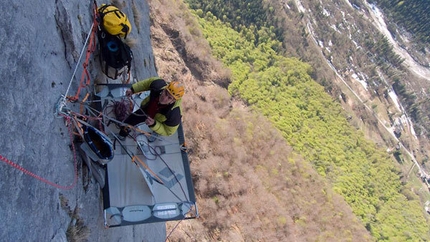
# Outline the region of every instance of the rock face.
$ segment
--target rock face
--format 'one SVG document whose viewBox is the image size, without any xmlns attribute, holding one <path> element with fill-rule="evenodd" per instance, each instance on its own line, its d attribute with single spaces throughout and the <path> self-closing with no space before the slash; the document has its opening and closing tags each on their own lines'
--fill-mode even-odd
<svg viewBox="0 0 430 242">
<path fill-rule="evenodd" d="M 2 161 L 0 165 L 0 217 L 4 221 L 0 226 L 0 237 L 2 241 L 65 241 L 72 236 L 77 236 L 79 241 L 165 241 L 165 223 L 104 229 L 103 225 L 101 192 L 98 186 L 88 174 L 79 157 L 75 156 L 71 149 L 71 139 L 63 118 L 54 113 L 56 104 L 62 94 L 74 95 L 81 76 L 83 59 L 78 63 L 79 57 L 91 28 L 93 3 L 74 0 L 70 1 L 60 0 L 31 4 L 27 1 L 19 0 L 4 4 L 2 17 L 0 19 L 0 40 L 3 58 L 0 62 L 0 112 L 0 157 Z M 129 17 L 134 29 L 128 38 L 137 43 L 131 46 L 134 56 L 132 71 L 134 78 L 141 79 L 157 74 L 150 41 L 148 5 L 145 1 L 131 2 L 122 9 Z M 90 58 L 89 69 L 92 80 L 104 77 L 98 68 L 97 50 Z M 83 229 L 73 234 L 65 235 L 69 227 L 77 227 L 79 223 Z M 78 64 L 76 76 L 72 79 L 73 71 Z M 48 180 L 60 187 L 47 184 Z M 78 170 L 74 171 L 76 161 Z M 31 173 L 23 172 L 23 168 Z"/>
</svg>

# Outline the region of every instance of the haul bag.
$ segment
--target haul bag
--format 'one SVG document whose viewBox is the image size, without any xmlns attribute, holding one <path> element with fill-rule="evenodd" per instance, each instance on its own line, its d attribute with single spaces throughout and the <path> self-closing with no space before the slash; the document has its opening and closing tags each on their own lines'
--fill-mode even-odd
<svg viewBox="0 0 430 242">
<path fill-rule="evenodd" d="M 133 58 L 132 52 L 129 46 L 125 43 L 118 37 L 114 36 L 100 30 L 98 36 L 99 41 L 100 53 L 100 62 L 102 70 L 105 75 L 112 79 L 116 79 L 125 72 L 129 72 L 131 67 L 131 63 Z"/>
<path fill-rule="evenodd" d="M 84 128 L 84 139 L 91 149 L 100 159 L 107 160 L 109 161 L 113 159 L 114 154 L 113 150 L 113 145 L 110 139 L 103 133 L 94 127 L 85 125 Z"/>
<path fill-rule="evenodd" d="M 110 4 L 103 4 L 97 10 L 99 17 L 99 22 L 102 30 L 112 35 L 122 37 L 125 39 L 130 32 L 132 28 L 130 23 L 126 15 L 115 6 Z"/>
</svg>

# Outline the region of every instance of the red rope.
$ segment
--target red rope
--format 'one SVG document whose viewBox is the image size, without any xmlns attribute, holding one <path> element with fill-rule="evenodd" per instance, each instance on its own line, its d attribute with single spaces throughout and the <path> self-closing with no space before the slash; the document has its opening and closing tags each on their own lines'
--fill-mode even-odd
<svg viewBox="0 0 430 242">
<path fill-rule="evenodd" d="M 73 153 L 74 165 L 74 180 L 72 184 L 67 186 L 63 186 L 50 181 L 40 176 L 35 174 L 1 155 L 0 156 L 0 160 L 13 167 L 19 170 L 25 174 L 30 176 L 47 184 L 54 187 L 65 190 L 69 190 L 73 188 L 76 184 L 78 179 L 77 158 L 76 153 L 76 149 L 73 140 L 73 132 L 71 126 L 71 118 L 64 115 L 63 116 L 66 120 L 69 131 Z M 97 16 L 97 6 L 96 1 L 94 1 L 93 20 L 93 26 L 91 31 L 85 60 L 82 65 L 83 66 L 83 70 L 77 92 L 74 96 L 70 96 L 66 98 L 72 101 L 77 101 L 82 88 L 89 86 L 90 82 L 90 76 L 89 72 L 87 68 L 91 55 L 96 49 L 96 45 L 95 38 L 98 25 Z"/>
<path fill-rule="evenodd" d="M 76 94 L 74 96 L 70 96 L 67 98 L 71 101 L 75 101 L 79 100 L 79 96 L 82 88 L 88 87 L 91 81 L 90 76 L 88 69 L 87 69 L 90 58 L 93 52 L 95 51 L 96 47 L 95 37 L 97 28 L 98 28 L 97 13 L 97 7 L 95 4 L 94 8 L 93 19 L 93 27 L 91 32 L 85 60 L 82 65 L 83 67 L 83 71 L 81 75 L 80 83 L 77 90 Z"/>
<path fill-rule="evenodd" d="M 7 164 L 19 170 L 25 174 L 30 176 L 47 184 L 54 187 L 64 190 L 69 190 L 73 188 L 76 185 L 78 177 L 77 164 L 77 160 L 75 147 L 73 141 L 73 136 L 71 127 L 70 123 L 68 124 L 69 128 L 69 132 L 71 140 L 73 152 L 74 162 L 74 172 L 75 172 L 73 184 L 66 186 L 59 185 L 44 178 L 31 172 L 19 165 L 6 158 L 1 155 L 0 156 L 0 160 L 1 160 Z M 65 117 L 68 122 L 70 122 L 70 118 Z"/>
</svg>

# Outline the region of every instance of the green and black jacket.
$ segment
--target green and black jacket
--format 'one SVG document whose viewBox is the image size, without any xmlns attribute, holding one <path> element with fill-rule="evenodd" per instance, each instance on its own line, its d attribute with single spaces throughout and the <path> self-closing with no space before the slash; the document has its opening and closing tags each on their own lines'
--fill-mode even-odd
<svg viewBox="0 0 430 242">
<path fill-rule="evenodd" d="M 169 136 L 175 133 L 180 124 L 182 115 L 180 106 L 183 99 L 178 99 L 175 103 L 168 105 L 157 112 L 154 118 L 155 122 L 153 126 L 149 126 L 152 130 L 161 135 Z M 141 107 L 144 112 L 150 100 L 158 98 L 167 85 L 165 81 L 159 77 L 150 77 L 150 78 L 137 82 L 132 85 L 131 89 L 133 93 L 137 93 L 145 91 L 150 91 L 149 96 L 144 99 L 141 103 Z"/>
</svg>

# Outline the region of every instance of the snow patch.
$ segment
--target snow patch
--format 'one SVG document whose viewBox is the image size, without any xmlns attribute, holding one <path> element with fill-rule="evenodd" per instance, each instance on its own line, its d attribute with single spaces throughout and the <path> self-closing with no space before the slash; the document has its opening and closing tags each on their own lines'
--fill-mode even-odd
<svg viewBox="0 0 430 242">
<path fill-rule="evenodd" d="M 360 79 L 356 73 L 353 73 L 351 76 L 353 80 L 357 81 L 366 89 L 364 90 L 368 90 L 367 84 L 365 80 L 362 80 L 361 77 Z"/>
<path fill-rule="evenodd" d="M 330 13 L 325 9 L 323 9 L 323 12 L 322 12 L 324 16 L 330 16 Z"/>
<path fill-rule="evenodd" d="M 414 139 L 418 139 L 418 138 L 415 131 L 414 130 L 413 125 L 408 126 L 410 127 L 410 130 L 411 134 L 416 138 Z M 409 118 L 409 121 L 412 125 L 412 122 Z"/>
<path fill-rule="evenodd" d="M 336 31 L 336 32 L 341 33 L 337 28 L 336 25 L 332 24 L 334 25 L 329 26 Z"/>
<path fill-rule="evenodd" d="M 349 1 L 347 0 L 345 0 L 345 3 L 352 8 L 353 8 L 353 7 Z"/>
<path fill-rule="evenodd" d="M 400 56 L 405 59 L 404 64 L 412 71 L 416 74 L 428 80 L 430 79 L 430 68 L 427 68 L 420 65 L 409 55 L 405 49 L 401 48 L 393 38 L 387 27 L 382 13 L 375 5 L 371 4 L 366 4 L 370 9 L 371 18 L 374 20 L 373 23 L 384 35 L 388 39 L 389 43 L 393 46 L 393 50 Z"/>
<path fill-rule="evenodd" d="M 355 45 L 357 49 L 361 48 L 356 41 L 352 40 L 352 41 Z M 349 37 L 352 38 L 352 36 Z"/>
<path fill-rule="evenodd" d="M 391 89 L 389 90 L 388 91 L 388 95 L 392 101 L 395 105 L 398 111 L 401 111 L 401 106 L 400 108 L 399 100 L 395 92 Z"/>
<path fill-rule="evenodd" d="M 405 114 L 404 114 L 400 117 L 402 125 L 405 127 L 409 128 L 411 134 L 417 139 L 417 137 L 413 127 L 412 122 L 409 117 Z"/>
<path fill-rule="evenodd" d="M 295 0 L 296 5 L 299 11 L 300 12 L 304 12 L 302 13 L 306 12 L 306 10 L 301 3 L 300 0 Z"/>
</svg>

